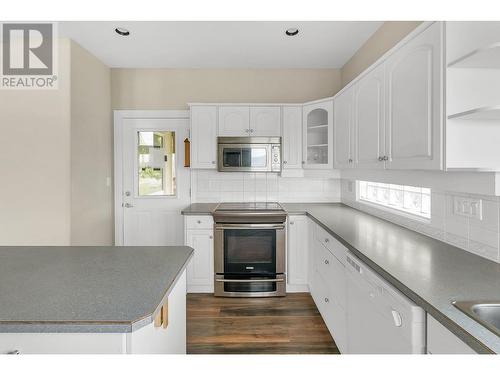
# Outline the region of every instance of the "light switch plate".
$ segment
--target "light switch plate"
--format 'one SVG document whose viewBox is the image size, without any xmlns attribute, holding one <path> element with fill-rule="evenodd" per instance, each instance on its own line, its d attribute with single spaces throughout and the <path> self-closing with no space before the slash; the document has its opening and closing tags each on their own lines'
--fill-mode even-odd
<svg viewBox="0 0 500 375">
<path fill-rule="evenodd" d="M 455 215 L 463 216 L 480 220 L 482 220 L 482 200 L 468 197 L 454 196 L 454 207 L 453 211 Z"/>
</svg>

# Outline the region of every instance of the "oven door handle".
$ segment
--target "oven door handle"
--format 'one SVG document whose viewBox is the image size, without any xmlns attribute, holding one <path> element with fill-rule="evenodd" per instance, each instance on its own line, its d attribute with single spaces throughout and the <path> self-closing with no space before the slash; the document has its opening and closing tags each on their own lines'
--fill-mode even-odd
<svg viewBox="0 0 500 375">
<path fill-rule="evenodd" d="M 285 279 L 278 278 L 276 279 L 253 279 L 249 280 L 239 279 L 215 279 L 216 282 L 228 282 L 243 283 L 262 282 L 285 282 Z"/>
<path fill-rule="evenodd" d="M 285 225 L 281 224 L 215 224 L 215 229 L 285 229 Z"/>
</svg>

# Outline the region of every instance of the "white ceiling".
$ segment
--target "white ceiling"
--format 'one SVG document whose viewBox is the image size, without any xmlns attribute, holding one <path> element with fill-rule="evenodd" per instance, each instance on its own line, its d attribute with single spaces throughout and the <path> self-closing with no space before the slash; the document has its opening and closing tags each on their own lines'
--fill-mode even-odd
<svg viewBox="0 0 500 375">
<path fill-rule="evenodd" d="M 150 22 L 107 22 L 60 22 L 59 27 L 59 34 L 74 40 L 91 52 L 106 64 L 112 67 L 143 68 L 341 68 L 370 36 L 381 26 L 382 22 L 366 21 L 294 22 Z M 126 28 L 132 33 L 127 37 L 121 37 L 113 31 L 118 26 Z M 285 36 L 284 30 L 291 27 L 296 27 L 300 29 L 299 35 L 292 37 Z"/>
</svg>

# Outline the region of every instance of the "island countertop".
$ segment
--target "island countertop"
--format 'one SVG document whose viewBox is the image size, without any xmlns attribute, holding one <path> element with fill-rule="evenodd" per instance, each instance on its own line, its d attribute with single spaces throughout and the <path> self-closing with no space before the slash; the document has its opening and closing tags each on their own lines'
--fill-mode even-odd
<svg viewBox="0 0 500 375">
<path fill-rule="evenodd" d="M 118 333 L 131 332 L 152 322 L 154 316 L 185 269 L 194 249 L 186 246 L 165 246 L 125 247 L 98 246 L 84 247 L 61 246 L 39 247 L 12 247 L 2 246 L 0 250 L 0 333 L 41 332 L 79 332 Z"/>
</svg>

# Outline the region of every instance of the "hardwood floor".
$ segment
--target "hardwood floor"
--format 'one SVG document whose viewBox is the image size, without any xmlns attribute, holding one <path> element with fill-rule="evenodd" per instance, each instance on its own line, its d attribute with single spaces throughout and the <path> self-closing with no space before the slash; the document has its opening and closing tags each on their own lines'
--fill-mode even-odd
<svg viewBox="0 0 500 375">
<path fill-rule="evenodd" d="M 192 354 L 315 354 L 339 353 L 337 348 L 311 297 L 308 293 L 292 293 L 285 297 L 267 298 L 231 298 L 215 297 L 210 294 L 187 294 L 187 353 Z"/>
</svg>

